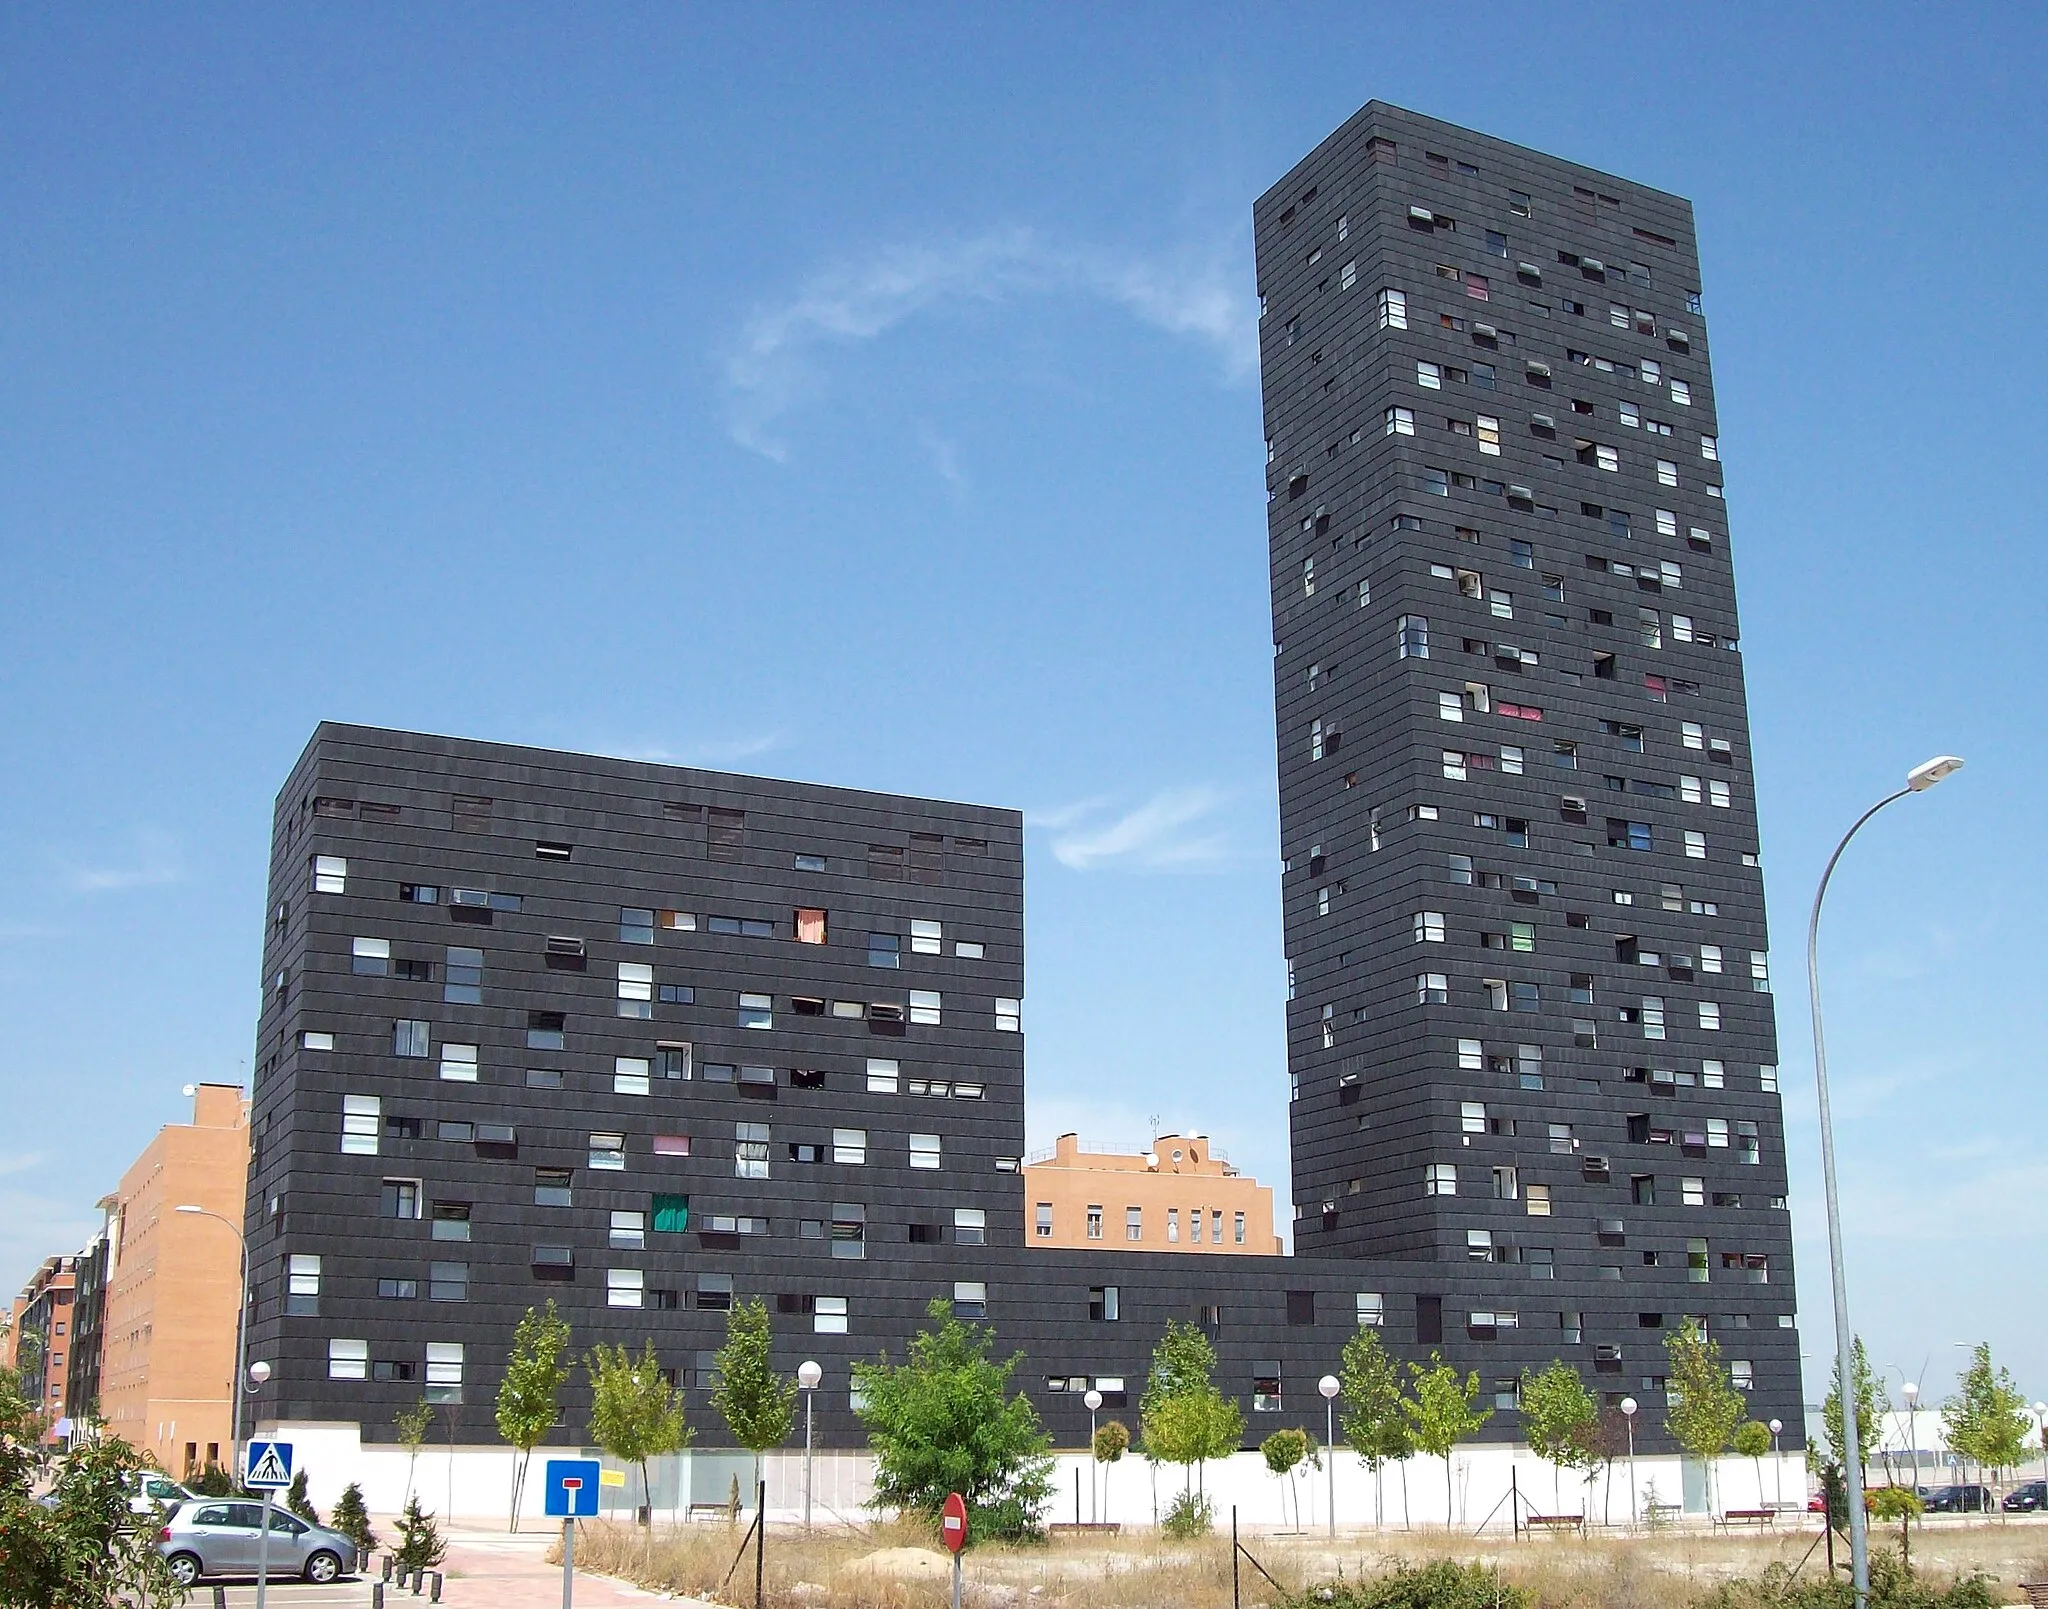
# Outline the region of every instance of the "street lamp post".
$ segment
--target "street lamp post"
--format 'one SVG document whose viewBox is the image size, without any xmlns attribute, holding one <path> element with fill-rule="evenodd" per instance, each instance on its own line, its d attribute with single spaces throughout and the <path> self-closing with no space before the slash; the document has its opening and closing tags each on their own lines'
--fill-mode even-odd
<svg viewBox="0 0 2048 1609">
<path fill-rule="evenodd" d="M 1335 1539 L 1334 1481 L 1334 1401 L 1341 1391 L 1341 1383 L 1336 1376 L 1326 1374 L 1318 1381 L 1318 1389 L 1326 1403 L 1326 1439 L 1325 1448 L 1329 1536 Z"/>
<path fill-rule="evenodd" d="M 1090 1413 L 1089 1457 L 1090 1461 L 1090 1522 L 1098 1521 L 1097 1478 L 1100 1463 L 1095 1457 L 1095 1439 L 1097 1432 L 1097 1414 L 1104 1398 L 1099 1390 L 1092 1388 L 1085 1393 L 1084 1402 Z"/>
<path fill-rule="evenodd" d="M 1911 1484 L 1917 1491 L 1921 1466 L 1917 1441 L 1917 1403 L 1919 1388 L 1917 1382 L 1907 1381 L 1902 1384 L 1902 1394 L 1906 1400 L 1909 1422 L 1909 1449 L 1912 1462 L 1912 1475 Z"/>
<path fill-rule="evenodd" d="M 2038 1401 L 2033 1404 L 2033 1410 L 2037 1419 L 2037 1432 L 2041 1442 L 2043 1458 L 2043 1508 L 2048 1511 L 2048 1402 Z"/>
<path fill-rule="evenodd" d="M 241 1270 L 238 1306 L 236 1356 L 231 1397 L 231 1456 L 234 1464 L 233 1477 L 238 1483 L 242 1477 L 241 1460 L 242 1437 L 241 1430 L 243 1384 L 246 1370 L 247 1322 L 249 1271 L 247 1242 L 241 1225 L 224 1216 L 194 1204 L 180 1204 L 175 1207 L 176 1213 L 208 1217 L 227 1226 L 237 1238 Z"/>
<path fill-rule="evenodd" d="M 1636 1487 L 1636 1469 L 1633 1448 L 1633 1419 L 1638 1409 L 1638 1402 L 1632 1397 L 1624 1397 L 1619 1405 L 1627 1426 L 1631 1521 L 1632 1530 L 1639 1522 L 1638 1497 Z"/>
<path fill-rule="evenodd" d="M 1910 794 L 1924 792 L 1961 768 L 1964 762 L 1955 756 L 1938 756 L 1911 770 L 1904 786 L 1868 808 L 1845 833 L 1826 863 L 1810 914 L 1807 957 L 1832 1288 L 1846 1486 L 1850 1526 L 1852 1578 L 1856 1609 L 1867 1609 L 1869 1597 L 1867 1518 L 1863 1504 L 1863 1472 L 1857 1420 L 1857 1387 L 1853 1357 L 1854 1339 L 1849 1319 L 1818 971 L 1818 927 L 1824 898 L 1835 866 L 1858 830 L 1886 806 Z"/>
<path fill-rule="evenodd" d="M 814 1393 L 822 1379 L 822 1367 L 814 1361 L 805 1360 L 798 1368 L 797 1379 L 804 1394 L 805 1406 L 804 1518 L 805 1530 L 810 1531 L 812 1524 L 812 1489 L 813 1409 Z"/>
</svg>

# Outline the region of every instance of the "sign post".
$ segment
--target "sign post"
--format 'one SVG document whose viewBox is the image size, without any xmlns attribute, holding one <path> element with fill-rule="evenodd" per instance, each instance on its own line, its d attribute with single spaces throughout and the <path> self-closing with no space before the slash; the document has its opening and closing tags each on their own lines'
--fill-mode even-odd
<svg viewBox="0 0 2048 1609">
<path fill-rule="evenodd" d="M 573 1562 L 575 1520 L 579 1517 L 594 1517 L 598 1514 L 601 1467 L 597 1460 L 573 1459 L 549 1459 L 545 1466 L 544 1515 L 562 1518 L 563 1609 L 573 1609 Z"/>
<path fill-rule="evenodd" d="M 964 1499 L 956 1492 L 948 1495 L 942 1510 L 941 1531 L 943 1541 L 952 1554 L 952 1609 L 961 1609 L 962 1585 L 962 1566 L 961 1553 L 968 1539 L 968 1518 Z"/>
<path fill-rule="evenodd" d="M 293 1448 L 291 1443 L 276 1441 L 251 1441 L 246 1448 L 246 1467 L 243 1480 L 244 1489 L 262 1492 L 261 1526 L 257 1554 L 257 1609 L 264 1609 L 267 1599 L 269 1541 L 275 1491 L 290 1487 L 292 1480 Z"/>
</svg>

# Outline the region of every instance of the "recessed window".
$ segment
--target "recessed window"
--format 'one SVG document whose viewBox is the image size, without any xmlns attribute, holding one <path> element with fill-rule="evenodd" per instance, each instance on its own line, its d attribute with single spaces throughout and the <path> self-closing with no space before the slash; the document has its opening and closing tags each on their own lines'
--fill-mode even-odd
<svg viewBox="0 0 2048 1609">
<path fill-rule="evenodd" d="M 909 1166 L 915 1170 L 937 1170 L 942 1164 L 940 1135 L 932 1134 L 920 1134 L 914 1133 L 909 1136 Z"/>
<path fill-rule="evenodd" d="M 340 894 L 346 893 L 347 859 L 338 856 L 318 855 L 312 860 L 313 885 L 315 892 Z"/>
<path fill-rule="evenodd" d="M 343 1115 L 340 1149 L 343 1154 L 377 1155 L 382 1127 L 380 1097 L 366 1095 L 344 1095 L 343 1100 Z"/>
</svg>

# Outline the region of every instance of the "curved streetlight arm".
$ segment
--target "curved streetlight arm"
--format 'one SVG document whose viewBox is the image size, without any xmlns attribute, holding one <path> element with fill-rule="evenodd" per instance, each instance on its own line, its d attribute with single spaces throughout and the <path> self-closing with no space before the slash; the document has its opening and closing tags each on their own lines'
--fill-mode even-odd
<svg viewBox="0 0 2048 1609">
<path fill-rule="evenodd" d="M 195 1205 L 177 1205 L 174 1210 L 179 1213 L 207 1217 L 228 1227 L 236 1236 L 240 1253 L 241 1279 L 238 1297 L 236 1360 L 231 1395 L 231 1454 L 234 1464 L 231 1476 L 238 1484 L 242 1477 L 241 1460 L 242 1442 L 241 1431 L 242 1403 L 247 1364 L 247 1314 L 249 1298 L 249 1260 L 246 1236 L 241 1225 L 221 1214 Z"/>
<path fill-rule="evenodd" d="M 1852 1580 L 1857 1609 L 1866 1609 L 1869 1597 L 1867 1526 L 1862 1502 L 1863 1476 L 1853 1363 L 1853 1336 L 1849 1318 L 1818 969 L 1818 931 L 1823 901 L 1836 865 L 1856 833 L 1882 809 L 1922 788 L 1909 785 L 1884 797 L 1858 817 L 1830 855 L 1817 889 L 1809 921 L 1807 961 L 1827 1226 L 1830 1244 L 1832 1297 L 1837 1344 L 1838 1392 L 1842 1409 L 1844 1474 L 1850 1525 Z"/>
</svg>

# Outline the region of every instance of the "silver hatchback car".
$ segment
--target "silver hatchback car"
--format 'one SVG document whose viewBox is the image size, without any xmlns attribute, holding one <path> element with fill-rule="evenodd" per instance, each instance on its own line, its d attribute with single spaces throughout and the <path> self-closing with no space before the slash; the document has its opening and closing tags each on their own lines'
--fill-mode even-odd
<svg viewBox="0 0 2048 1609">
<path fill-rule="evenodd" d="M 252 1576 L 257 1572 L 263 1509 L 261 1503 L 242 1500 L 201 1499 L 182 1504 L 161 1529 L 157 1546 L 179 1584 L 188 1587 L 203 1576 Z M 268 1568 L 279 1575 L 297 1574 L 314 1583 L 330 1583 L 353 1567 L 356 1551 L 349 1539 L 337 1532 L 312 1525 L 281 1509 L 272 1509 L 267 1558 Z"/>
</svg>

